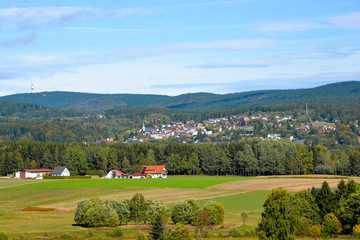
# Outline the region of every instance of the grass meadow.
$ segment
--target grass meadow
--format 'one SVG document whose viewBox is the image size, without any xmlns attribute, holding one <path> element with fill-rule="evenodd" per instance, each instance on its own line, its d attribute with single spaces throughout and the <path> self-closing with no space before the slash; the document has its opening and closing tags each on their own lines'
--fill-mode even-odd
<svg viewBox="0 0 360 240">
<path fill-rule="evenodd" d="M 4 232 L 9 235 L 11 239 L 62 239 L 70 236 L 74 239 L 88 239 L 89 231 L 99 239 L 105 239 L 108 232 L 113 230 L 109 228 L 88 229 L 75 225 L 73 218 L 78 201 L 95 197 L 103 199 L 130 199 L 136 192 L 140 192 L 147 198 L 157 199 L 170 206 L 178 201 L 191 198 L 195 200 L 201 205 L 205 204 L 208 200 L 214 200 L 222 203 L 226 211 L 224 226 L 214 226 L 208 239 L 257 239 L 253 237 L 228 237 L 228 232 L 235 227 L 242 233 L 251 232 L 260 220 L 263 204 L 270 191 L 259 188 L 255 190 L 247 189 L 239 189 L 236 185 L 246 186 L 246 180 L 254 184 L 254 178 L 238 177 L 178 176 L 174 177 L 170 176 L 166 179 L 88 179 L 54 180 L 10 179 L 0 179 L 0 232 Z M 138 230 L 149 230 L 149 225 L 136 225 L 130 224 L 125 226 L 121 226 L 124 231 L 124 239 L 134 239 Z M 21 211 L 27 207 L 53 208 L 55 211 Z M 246 226 L 242 226 L 241 212 L 247 211 L 249 217 L 246 222 Z M 263 178 L 258 180 L 258 185 L 261 186 L 270 179 Z M 222 186 L 227 185 L 223 188 L 213 186 Z M 174 227 L 170 222 L 169 227 Z"/>
</svg>

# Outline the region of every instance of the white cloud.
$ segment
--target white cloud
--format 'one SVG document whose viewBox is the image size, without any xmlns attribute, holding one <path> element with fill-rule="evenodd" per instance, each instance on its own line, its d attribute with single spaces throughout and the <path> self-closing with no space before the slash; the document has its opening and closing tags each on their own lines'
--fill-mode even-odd
<svg viewBox="0 0 360 240">
<path fill-rule="evenodd" d="M 333 24 L 342 28 L 354 30 L 360 30 L 360 11 L 356 12 L 353 12 L 346 14 L 336 16 L 332 17 L 329 18 L 329 22 Z"/>
<path fill-rule="evenodd" d="M 159 12 L 159 10 L 143 8 L 128 8 L 113 10 L 107 10 L 99 8 L 87 7 L 32 7 L 28 8 L 10 8 L 0 9 L 0 30 L 5 31 L 17 29 L 24 29 L 22 30 L 38 28 L 50 25 L 61 25 L 76 20 L 83 19 L 117 17 L 125 17 L 133 15 L 149 14 L 155 12 Z"/>
<path fill-rule="evenodd" d="M 266 21 L 268 22 L 264 22 L 257 24 L 257 27 L 255 27 L 254 31 L 265 32 L 298 32 L 312 30 L 326 29 L 331 28 L 331 25 L 325 24 L 321 24 L 309 21 Z"/>
</svg>

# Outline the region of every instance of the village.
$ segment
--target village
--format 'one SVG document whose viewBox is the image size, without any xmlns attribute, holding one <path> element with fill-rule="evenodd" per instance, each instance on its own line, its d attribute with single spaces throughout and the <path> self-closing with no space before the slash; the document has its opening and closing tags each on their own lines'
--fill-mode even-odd
<svg viewBox="0 0 360 240">
<path fill-rule="evenodd" d="M 278 115 L 271 117 L 267 114 L 250 115 L 233 115 L 220 118 L 208 119 L 202 122 L 189 121 L 185 122 L 173 122 L 149 125 L 144 121 L 142 127 L 138 132 L 132 132 L 123 143 L 134 142 L 147 142 L 156 140 L 165 141 L 177 139 L 183 143 L 216 142 L 227 142 L 235 140 L 245 137 L 256 137 L 262 140 L 276 140 L 287 139 L 291 141 L 303 141 L 303 139 L 288 133 L 291 132 L 299 132 L 304 134 L 297 134 L 302 135 L 312 132 L 318 132 L 325 133 L 335 131 L 338 120 L 335 119 L 331 122 L 324 122 L 316 121 L 309 124 L 305 124 L 297 123 L 296 119 L 289 115 L 282 116 Z M 114 138 L 109 138 L 104 140 L 100 140 L 100 142 L 112 142 Z"/>
</svg>

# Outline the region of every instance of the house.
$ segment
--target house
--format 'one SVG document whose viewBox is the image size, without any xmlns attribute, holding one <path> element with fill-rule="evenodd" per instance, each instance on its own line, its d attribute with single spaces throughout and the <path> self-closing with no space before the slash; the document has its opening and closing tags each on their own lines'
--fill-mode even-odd
<svg viewBox="0 0 360 240">
<path fill-rule="evenodd" d="M 107 174 L 105 178 L 107 179 L 122 178 L 126 178 L 130 175 L 127 173 L 123 173 L 122 171 L 118 170 L 110 170 L 108 174 Z"/>
<path fill-rule="evenodd" d="M 51 176 L 70 176 L 70 174 L 69 170 L 65 167 L 55 167 L 51 174 Z"/>
<path fill-rule="evenodd" d="M 52 169 L 26 169 L 28 170 L 20 171 L 16 172 L 15 174 L 15 178 L 23 178 L 21 179 L 30 178 L 34 178 L 41 179 L 44 175 L 49 174 L 52 172 Z"/>
<path fill-rule="evenodd" d="M 146 178 L 148 176 L 146 174 L 140 173 L 134 173 L 131 177 L 131 178 L 136 179 Z"/>
<path fill-rule="evenodd" d="M 167 178 L 167 171 L 165 166 L 163 165 L 156 165 L 152 166 L 143 166 L 141 173 L 146 175 L 146 177 L 151 178 Z"/>
</svg>

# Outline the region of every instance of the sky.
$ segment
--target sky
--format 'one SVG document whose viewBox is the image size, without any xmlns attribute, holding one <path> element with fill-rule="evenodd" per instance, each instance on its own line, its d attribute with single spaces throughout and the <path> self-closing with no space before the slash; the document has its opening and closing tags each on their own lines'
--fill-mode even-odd
<svg viewBox="0 0 360 240">
<path fill-rule="evenodd" d="M 335 82 L 354 80 L 360 80 L 360 0 L 174 0 L 75 0 L 0 0 L 0 96 L 18 93 L 28 93 L 32 83 L 36 92 L 51 91 L 62 91 L 104 93 L 133 93 L 175 95 L 192 92 L 202 92 L 225 93 L 267 89 L 293 89 L 313 87 Z"/>
</svg>

